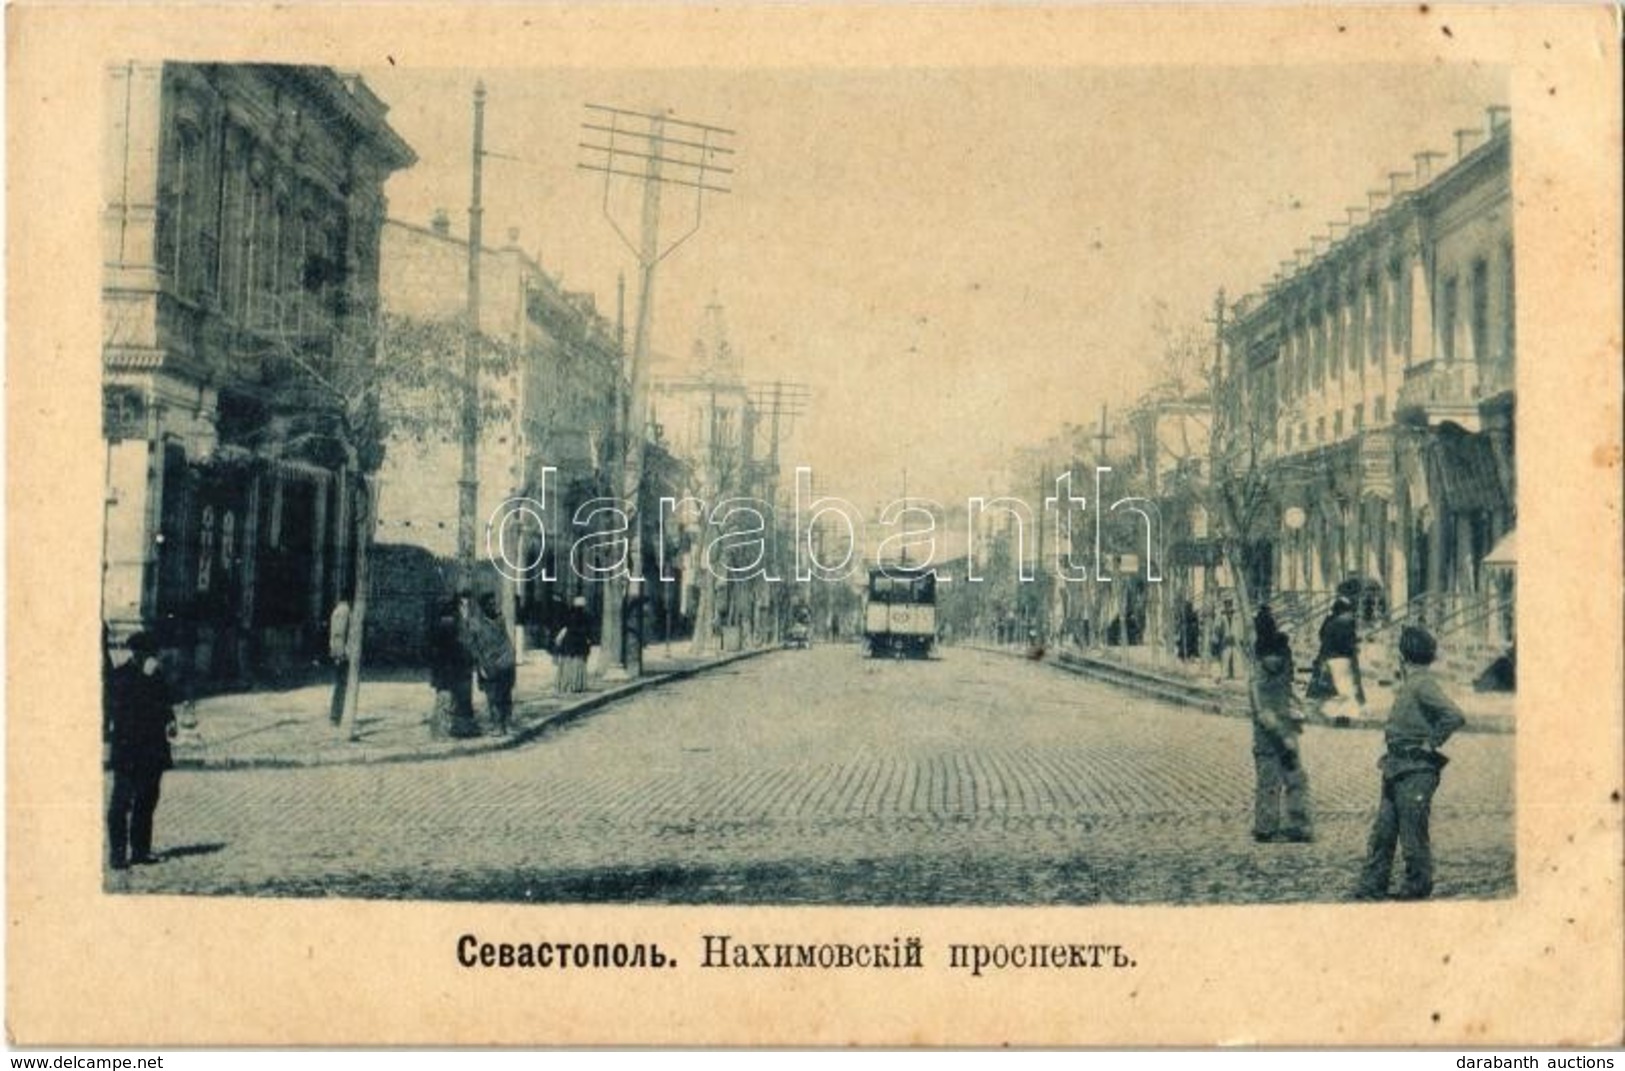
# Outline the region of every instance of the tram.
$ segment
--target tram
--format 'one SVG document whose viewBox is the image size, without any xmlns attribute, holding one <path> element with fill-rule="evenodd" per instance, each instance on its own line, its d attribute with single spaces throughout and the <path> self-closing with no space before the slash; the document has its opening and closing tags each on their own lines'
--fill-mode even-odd
<svg viewBox="0 0 1625 1071">
<path fill-rule="evenodd" d="M 865 633 L 870 657 L 925 658 L 930 656 L 936 637 L 936 578 L 933 570 L 892 565 L 870 570 L 864 611 Z"/>
</svg>

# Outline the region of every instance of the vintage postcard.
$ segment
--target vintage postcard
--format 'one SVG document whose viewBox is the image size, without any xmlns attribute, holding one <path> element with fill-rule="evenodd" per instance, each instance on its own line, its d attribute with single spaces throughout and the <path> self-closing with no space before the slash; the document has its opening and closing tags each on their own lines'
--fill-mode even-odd
<svg viewBox="0 0 1625 1071">
<path fill-rule="evenodd" d="M 1620 34 L 1609 7 L 305 6 L 21 6 L 8 11 L 7 1024 L 13 1045 L 1616 1045 L 1622 1042 Z"/>
</svg>

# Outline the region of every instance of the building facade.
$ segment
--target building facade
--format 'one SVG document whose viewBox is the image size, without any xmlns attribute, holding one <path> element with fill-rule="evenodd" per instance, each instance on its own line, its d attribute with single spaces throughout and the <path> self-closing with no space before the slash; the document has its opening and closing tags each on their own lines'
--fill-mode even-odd
<svg viewBox="0 0 1625 1071">
<path fill-rule="evenodd" d="M 1366 208 L 1349 210 L 1349 221 L 1289 261 L 1271 285 L 1240 303 L 1225 334 L 1227 375 L 1237 378 L 1252 420 L 1264 429 L 1275 487 L 1276 524 L 1262 547 L 1277 600 L 1317 614 L 1340 586 L 1362 590 L 1366 624 L 1423 619 L 1462 648 L 1478 642 L 1493 650 L 1511 642 L 1512 592 L 1508 579 L 1483 565 L 1492 548 L 1512 531 L 1515 519 L 1514 441 L 1515 291 L 1508 112 L 1489 108 L 1482 128 L 1457 130 L 1454 154 L 1418 153 L 1410 171 L 1390 173 L 1388 187 L 1370 192 Z"/>
<path fill-rule="evenodd" d="M 573 523 L 579 507 L 595 498 L 615 495 L 613 448 L 624 391 L 619 328 L 600 315 L 591 296 L 564 291 L 510 232 L 506 246 L 482 249 L 480 262 L 481 424 L 477 453 L 476 558 L 479 584 L 503 590 L 505 610 L 531 643 L 540 642 L 573 594 L 600 595 L 570 560 L 570 547 L 588 531 Z M 453 235 L 443 212 L 427 228 L 391 219 L 383 227 L 382 303 L 404 346 L 440 348 L 440 380 L 452 390 L 403 392 L 397 404 L 414 410 L 388 440 L 380 481 L 378 541 L 389 548 L 418 548 L 433 559 L 432 576 L 422 566 L 402 572 L 399 591 L 388 592 L 388 614 L 406 617 L 390 627 L 392 645 L 413 648 L 413 608 L 447 592 L 454 581 L 462 455 L 459 396 L 464 356 L 461 332 L 467 309 L 468 242 Z M 520 497 L 531 504 L 501 532 L 488 528 L 504 503 Z M 504 578 L 491 562 L 506 555 L 508 572 L 529 573 L 525 579 Z M 423 360 L 425 354 L 413 352 L 402 360 Z"/>
<path fill-rule="evenodd" d="M 326 646 L 325 615 L 348 581 L 357 475 L 332 431 L 343 404 L 326 386 L 368 372 L 386 178 L 416 157 L 385 120 L 387 109 L 357 77 L 308 66 L 126 63 L 109 69 L 103 183 L 104 438 L 107 450 L 102 599 L 104 620 L 116 638 L 139 628 L 155 630 L 190 684 L 232 683 L 293 668 Z"/>
<path fill-rule="evenodd" d="M 757 451 L 758 414 L 743 374 L 743 357 L 729 341 L 722 306 L 714 300 L 706 309 L 687 364 L 680 368 L 669 358 L 658 359 L 651 385 L 651 413 L 662 440 L 686 480 L 680 497 L 690 497 L 698 506 L 677 516 L 676 566 L 669 575 L 678 576 L 678 613 L 700 649 L 740 645 L 746 632 L 760 630 L 768 610 L 762 583 L 725 581 L 725 568 L 733 562 L 709 558 L 707 549 L 721 545 L 721 533 L 710 526 L 710 510 L 726 498 L 748 498 L 773 503 L 777 473 L 768 473 Z M 783 549 L 779 532 L 769 532 L 775 548 Z"/>
</svg>

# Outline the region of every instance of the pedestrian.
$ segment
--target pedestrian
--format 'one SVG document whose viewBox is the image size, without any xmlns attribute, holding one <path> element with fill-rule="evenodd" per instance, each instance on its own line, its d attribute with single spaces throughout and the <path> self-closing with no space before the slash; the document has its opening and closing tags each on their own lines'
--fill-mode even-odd
<svg viewBox="0 0 1625 1071">
<path fill-rule="evenodd" d="M 432 735 L 460 738 L 478 734 L 472 711 L 472 662 L 466 641 L 466 627 L 464 622 L 463 597 L 459 597 L 442 601 L 435 611 L 429 633 L 429 657 L 430 681 L 435 693 L 435 706 L 432 727 Z"/>
<path fill-rule="evenodd" d="M 1224 601 L 1222 610 L 1216 619 L 1212 641 L 1212 653 L 1217 662 L 1220 674 L 1223 679 L 1235 679 L 1235 640 L 1233 623 L 1234 605 L 1228 597 Z"/>
<path fill-rule="evenodd" d="M 622 620 L 623 649 L 622 654 L 623 662 L 627 669 L 637 676 L 642 672 L 646 619 L 649 599 L 640 580 L 632 580 L 624 605 Z"/>
<path fill-rule="evenodd" d="M 336 727 L 342 722 L 348 685 L 349 651 L 349 630 L 351 618 L 351 606 L 347 599 L 341 597 L 335 604 L 329 619 L 328 652 L 333 671 L 333 687 L 330 705 L 330 723 Z"/>
<path fill-rule="evenodd" d="M 1184 599 L 1179 620 L 1179 628 L 1177 640 L 1177 653 L 1181 662 L 1199 658 L 1200 621 L 1196 610 L 1190 599 Z"/>
<path fill-rule="evenodd" d="M 516 659 L 515 650 L 495 592 L 486 591 L 481 594 L 477 612 L 471 617 L 469 633 L 477 678 L 487 700 L 487 714 L 492 736 L 509 734 L 513 705 L 513 692 L 516 679 Z"/>
<path fill-rule="evenodd" d="M 1303 843 L 1312 840 L 1308 779 L 1303 766 L 1300 742 L 1303 716 L 1293 689 L 1294 664 L 1289 638 L 1275 626 L 1273 618 L 1260 615 L 1255 649 L 1256 663 L 1252 689 L 1253 749 L 1256 776 L 1253 839 L 1261 843 L 1285 841 Z"/>
<path fill-rule="evenodd" d="M 1254 622 L 1254 632 L 1255 638 L 1278 632 L 1280 627 L 1274 616 L 1272 608 L 1268 602 L 1262 602 L 1256 612 Z"/>
<path fill-rule="evenodd" d="M 1358 635 L 1353 603 L 1340 595 L 1334 601 L 1330 615 L 1322 624 L 1319 634 L 1320 644 L 1316 664 L 1324 669 L 1336 694 L 1325 701 L 1322 710 L 1339 724 L 1347 724 L 1349 720 L 1364 717 L 1363 696 L 1358 659 Z"/>
<path fill-rule="evenodd" d="M 160 660 L 157 642 L 150 633 L 138 631 L 127 640 L 131 660 L 111 672 L 104 718 L 104 737 L 108 745 L 113 782 L 107 815 L 109 864 L 113 870 L 157 862 L 152 850 L 154 818 L 164 771 L 172 765 L 171 741 L 178 731 L 173 706 L 173 697 Z"/>
<path fill-rule="evenodd" d="M 591 621 L 586 609 L 586 598 L 578 595 L 573 597 L 563 623 L 554 640 L 557 663 L 556 690 L 561 693 L 578 693 L 585 690 L 587 658 L 591 647 Z"/>
<path fill-rule="evenodd" d="M 1355 899 L 1378 900 L 1387 897 L 1396 845 L 1404 852 L 1404 873 L 1398 899 L 1423 900 L 1432 894 L 1433 876 L 1429 827 L 1431 802 L 1448 759 L 1439 750 L 1466 720 L 1429 668 L 1435 659 L 1437 647 L 1434 637 L 1422 628 L 1407 625 L 1399 639 L 1401 679 L 1385 729 L 1386 752 L 1378 764 L 1382 774 L 1378 814 L 1370 836 L 1367 856 Z"/>
</svg>

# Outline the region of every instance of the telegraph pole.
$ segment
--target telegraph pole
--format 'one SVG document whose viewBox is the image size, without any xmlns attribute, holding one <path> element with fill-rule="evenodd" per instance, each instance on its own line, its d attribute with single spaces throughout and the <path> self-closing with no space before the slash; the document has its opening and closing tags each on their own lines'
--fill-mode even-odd
<svg viewBox="0 0 1625 1071">
<path fill-rule="evenodd" d="M 1093 585 L 1095 612 L 1096 619 L 1093 623 L 1093 632 L 1096 646 L 1105 646 L 1107 629 L 1110 623 L 1106 609 L 1116 602 L 1115 590 L 1108 589 L 1103 593 L 1098 583 Z M 1100 414 L 1099 430 L 1093 438 L 1097 446 L 1095 464 L 1098 480 L 1098 470 L 1107 460 L 1107 444 L 1112 437 L 1108 432 L 1107 404 L 1102 402 Z M 1097 494 L 1096 509 L 1094 563 L 1096 581 L 1116 579 L 1107 575 L 1102 568 L 1101 530 L 1103 523 L 1103 506 Z"/>
<path fill-rule="evenodd" d="M 627 659 L 624 619 L 628 577 L 642 574 L 642 525 L 640 511 L 648 405 L 647 386 L 655 266 L 699 230 L 705 192 L 730 193 L 720 182 L 734 170 L 717 162 L 718 155 L 732 155 L 733 149 L 723 143 L 735 133 L 724 128 L 676 119 L 665 113 L 643 113 L 588 103 L 589 119 L 581 125 L 594 140 L 579 143 L 588 156 L 577 167 L 604 174 L 602 213 L 636 258 L 640 267 L 639 298 L 627 378 L 629 396 L 620 449 L 622 508 L 626 511 L 628 528 L 626 566 L 609 579 L 604 606 L 602 641 L 614 676 L 637 676 L 641 671 L 640 659 Z M 666 184 L 694 189 L 694 226 L 662 249 L 659 233 L 662 189 Z M 632 243 L 609 210 L 610 187 L 617 176 L 641 182 L 643 192 L 639 242 Z M 642 618 L 642 602 L 634 612 Z M 635 627 L 641 637 L 642 622 Z"/>
<path fill-rule="evenodd" d="M 1223 350 L 1223 336 L 1225 328 L 1225 292 L 1221 287 L 1216 294 L 1213 315 L 1208 322 L 1214 325 L 1215 331 L 1215 379 L 1224 377 L 1225 371 L 1222 366 Z"/>
<path fill-rule="evenodd" d="M 1047 565 L 1044 514 L 1041 508 L 1037 516 L 1036 579 L 1038 586 L 1037 627 L 1039 645 L 1047 645 L 1049 641 L 1051 585 Z M 1038 502 L 1042 505 L 1052 487 L 1047 460 L 1040 465 Z"/>
<path fill-rule="evenodd" d="M 473 94 L 472 188 L 469 215 L 467 278 L 467 304 L 465 332 L 461 426 L 462 453 L 459 492 L 457 559 L 460 586 L 471 587 L 474 579 L 475 535 L 477 522 L 479 407 L 480 272 L 482 243 L 482 205 L 483 116 L 486 92 L 483 81 L 478 81 Z"/>
<path fill-rule="evenodd" d="M 766 498 L 777 510 L 780 472 L 780 446 L 797 416 L 804 414 L 809 391 L 806 385 L 775 380 L 770 391 L 765 387 L 758 387 L 753 393 L 753 403 L 759 412 L 765 412 L 769 419 L 769 432 Z M 775 590 L 776 611 L 774 640 L 779 639 L 782 634 L 788 599 L 787 585 L 780 584 Z M 789 541 L 781 540 L 784 529 L 776 524 L 775 544 L 782 558 L 786 541 L 792 545 L 799 535 L 791 531 Z M 793 552 L 785 572 L 793 574 Z"/>
</svg>

